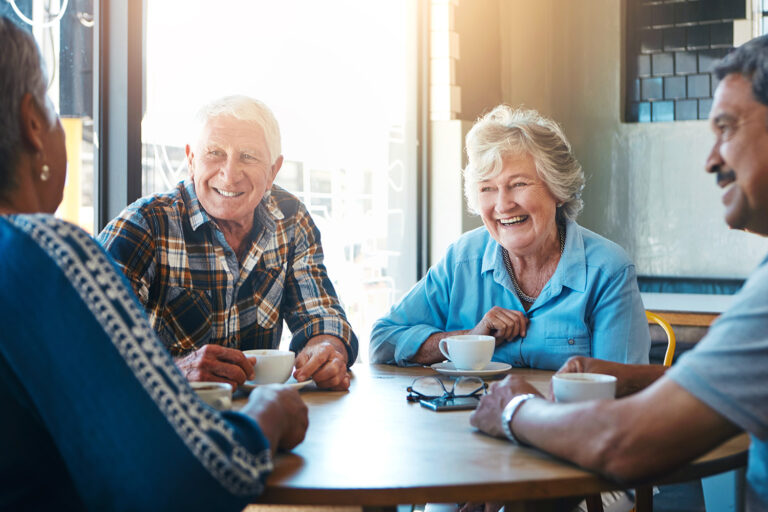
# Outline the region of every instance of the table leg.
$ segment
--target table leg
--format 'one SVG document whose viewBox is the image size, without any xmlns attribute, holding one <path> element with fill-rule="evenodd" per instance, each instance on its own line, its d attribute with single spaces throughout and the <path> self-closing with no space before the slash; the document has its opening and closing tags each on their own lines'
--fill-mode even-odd
<svg viewBox="0 0 768 512">
<path fill-rule="evenodd" d="M 504 508 L 504 512 L 570 512 L 581 502 L 583 498 L 580 497 L 576 498 L 569 498 L 549 499 L 529 501 L 505 503 Z"/>
</svg>

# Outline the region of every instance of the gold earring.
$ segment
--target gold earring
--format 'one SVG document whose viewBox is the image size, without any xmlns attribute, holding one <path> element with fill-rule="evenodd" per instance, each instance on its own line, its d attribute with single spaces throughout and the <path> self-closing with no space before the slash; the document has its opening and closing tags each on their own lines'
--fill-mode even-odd
<svg viewBox="0 0 768 512">
<path fill-rule="evenodd" d="M 41 181 L 48 181 L 50 177 L 50 168 L 47 164 L 43 164 L 41 168 L 41 170 L 40 177 Z"/>
</svg>

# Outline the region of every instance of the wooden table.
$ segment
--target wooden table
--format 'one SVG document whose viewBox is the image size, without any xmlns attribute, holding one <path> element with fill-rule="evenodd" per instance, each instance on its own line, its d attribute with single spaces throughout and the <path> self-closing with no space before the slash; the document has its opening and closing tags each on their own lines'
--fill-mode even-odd
<svg viewBox="0 0 768 512">
<path fill-rule="evenodd" d="M 406 388 L 417 376 L 437 374 L 430 368 L 397 368 L 384 365 L 355 366 L 350 392 L 302 391 L 302 397 L 309 406 L 310 425 L 305 441 L 292 452 L 278 456 L 260 503 L 278 504 L 386 506 L 407 503 L 482 501 L 515 502 L 584 495 L 619 488 L 616 484 L 531 448 L 517 447 L 508 442 L 481 434 L 468 425 L 469 411 L 435 412 L 406 401 Z M 658 479 L 653 483 L 669 483 L 691 480 L 745 465 L 748 437 L 740 436 L 673 474 Z M 552 372 L 532 370 L 511 370 L 527 378 L 540 390 L 546 390 Z M 244 398 L 234 404 L 242 406 Z"/>
<path fill-rule="evenodd" d="M 728 308 L 733 299 L 733 295 L 684 294 L 680 293 L 651 293 L 645 292 L 641 294 L 645 309 L 661 314 L 670 324 L 675 325 L 699 327 L 707 327 L 724 311 Z"/>
</svg>

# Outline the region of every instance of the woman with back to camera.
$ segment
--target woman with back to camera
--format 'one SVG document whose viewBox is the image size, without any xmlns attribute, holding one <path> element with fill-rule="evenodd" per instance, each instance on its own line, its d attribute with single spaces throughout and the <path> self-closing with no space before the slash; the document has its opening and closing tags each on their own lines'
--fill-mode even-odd
<svg viewBox="0 0 768 512">
<path fill-rule="evenodd" d="M 255 391 L 241 412 L 216 412 L 199 400 L 160 343 L 125 280 L 101 247 L 80 228 L 50 216 L 61 202 L 66 172 L 65 135 L 46 93 L 46 79 L 35 40 L 7 18 L 0 16 L 0 256 L 0 412 L 0 510 L 240 510 L 261 493 L 272 466 L 272 456 L 278 448 L 289 449 L 302 441 L 307 425 L 307 410 L 296 391 L 279 385 Z"/>
<path fill-rule="evenodd" d="M 470 209 L 481 216 L 484 226 L 462 235 L 446 253 L 388 314 L 375 323 L 371 337 L 371 362 L 403 365 L 436 363 L 445 359 L 437 345 L 442 338 L 459 334 L 494 335 L 496 344 L 493 360 L 514 366 L 556 370 L 571 356 L 582 355 L 626 363 L 648 363 L 650 336 L 633 265 L 620 246 L 578 225 L 575 220 L 582 207 L 581 193 L 585 176 L 558 124 L 532 111 L 500 105 L 475 124 L 466 137 L 465 195 Z"/>
</svg>

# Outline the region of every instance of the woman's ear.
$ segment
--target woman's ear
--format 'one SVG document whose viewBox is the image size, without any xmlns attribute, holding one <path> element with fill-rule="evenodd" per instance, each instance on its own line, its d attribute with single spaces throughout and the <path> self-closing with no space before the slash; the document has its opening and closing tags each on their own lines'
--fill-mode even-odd
<svg viewBox="0 0 768 512">
<path fill-rule="evenodd" d="M 30 93 L 26 93 L 22 98 L 20 108 L 20 119 L 22 140 L 34 153 L 41 153 L 44 149 L 43 136 L 48 128 L 47 120 L 41 110 L 36 101 Z"/>
</svg>

